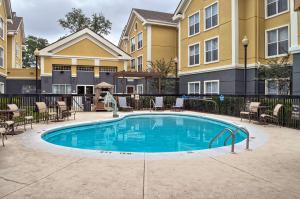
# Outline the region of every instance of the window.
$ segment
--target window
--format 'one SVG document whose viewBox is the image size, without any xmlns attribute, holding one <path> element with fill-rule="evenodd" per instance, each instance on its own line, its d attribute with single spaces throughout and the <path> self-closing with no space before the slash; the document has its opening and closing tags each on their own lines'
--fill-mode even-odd
<svg viewBox="0 0 300 199">
<path fill-rule="evenodd" d="M 211 81 L 205 81 L 204 84 L 204 94 L 219 94 L 219 80 L 215 80 Z"/>
<path fill-rule="evenodd" d="M 218 3 L 216 3 L 206 8 L 205 9 L 205 30 L 210 29 L 218 25 Z"/>
<path fill-rule="evenodd" d="M 138 71 L 141 72 L 143 71 L 143 57 L 141 56 L 139 57 L 138 58 Z"/>
<path fill-rule="evenodd" d="M 268 31 L 267 32 L 267 56 L 269 57 L 281 55 L 284 55 L 288 53 L 289 43 L 288 26 L 284 27 Z"/>
<path fill-rule="evenodd" d="M 143 92 L 143 84 L 140 84 L 139 86 L 138 84 L 136 90 L 137 94 L 143 94 L 144 90 Z"/>
<path fill-rule="evenodd" d="M 53 71 L 71 71 L 71 67 L 70 66 L 60 65 L 54 65 L 53 67 Z"/>
<path fill-rule="evenodd" d="M 219 49 L 219 43 L 218 38 L 216 38 L 209 40 L 205 41 L 205 63 L 209 63 L 216 62 L 219 60 L 219 52 L 218 47 Z"/>
<path fill-rule="evenodd" d="M 267 3 L 266 8 L 267 8 L 266 11 L 266 17 L 270 17 L 275 16 L 284 12 L 288 11 L 289 7 L 288 2 L 290 0 L 266 0 L 266 5 Z"/>
<path fill-rule="evenodd" d="M 201 64 L 200 63 L 200 44 L 195 44 L 197 45 L 193 45 L 189 47 L 189 66 L 193 66 Z"/>
<path fill-rule="evenodd" d="M 3 40 L 4 38 L 4 22 L 2 18 L 0 18 L 0 36 Z"/>
<path fill-rule="evenodd" d="M 3 69 L 4 65 L 4 51 L 2 47 L 0 47 L 0 67 L 2 67 Z"/>
<path fill-rule="evenodd" d="M 199 12 L 195 14 L 191 16 L 190 15 L 188 22 L 189 20 L 189 36 L 192 36 L 200 32 L 200 16 Z"/>
<path fill-rule="evenodd" d="M 288 79 L 269 79 L 271 80 L 266 80 L 266 85 L 265 94 L 268 95 L 289 95 L 290 93 L 290 80 Z"/>
<path fill-rule="evenodd" d="M 131 52 L 134 52 L 136 48 L 135 38 L 132 38 L 131 41 Z"/>
<path fill-rule="evenodd" d="M 140 33 L 138 35 L 138 49 L 141 49 L 143 46 L 143 35 L 144 34 Z"/>
<path fill-rule="evenodd" d="M 115 67 L 100 67 L 100 72 L 106 72 L 104 73 L 111 72 L 117 72 L 117 68 Z"/>
<path fill-rule="evenodd" d="M 136 69 L 136 61 L 137 60 L 133 59 L 131 61 L 131 69 L 134 70 Z"/>
<path fill-rule="evenodd" d="M 67 84 L 53 84 L 52 87 L 52 93 L 55 94 L 71 94 L 71 89 L 72 91 L 71 85 Z"/>
<path fill-rule="evenodd" d="M 77 70 L 83 72 L 94 72 L 94 68 L 92 67 L 79 67 L 81 66 L 77 67 Z"/>
<path fill-rule="evenodd" d="M 201 87 L 201 82 L 189 82 L 188 85 L 188 94 L 192 94 L 196 95 L 197 94 L 201 94 L 201 89 L 200 85 Z"/>
<path fill-rule="evenodd" d="M 34 85 L 23 85 L 22 88 L 22 94 L 34 94 L 36 91 L 36 86 Z"/>
<path fill-rule="evenodd" d="M 0 82 L 0 94 L 4 94 L 5 92 L 5 84 L 2 82 Z"/>
</svg>

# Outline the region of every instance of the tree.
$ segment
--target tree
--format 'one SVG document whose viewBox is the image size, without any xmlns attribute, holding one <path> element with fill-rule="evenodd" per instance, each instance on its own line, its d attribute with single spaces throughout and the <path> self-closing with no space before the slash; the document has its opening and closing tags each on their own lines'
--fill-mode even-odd
<svg viewBox="0 0 300 199">
<path fill-rule="evenodd" d="M 162 90 L 169 91 L 172 89 L 170 88 L 175 88 L 176 84 L 175 86 L 176 82 L 175 81 L 171 81 L 169 78 L 175 77 L 176 69 L 175 63 L 172 59 L 168 62 L 163 59 L 160 60 L 156 60 L 155 62 L 150 62 L 151 68 L 151 72 L 153 72 L 160 73 L 161 75 L 159 78 L 154 80 L 152 84 L 152 87 L 156 89 L 161 93 Z"/>
<path fill-rule="evenodd" d="M 108 35 L 110 32 L 112 25 L 112 23 L 104 17 L 102 13 L 93 13 L 91 17 L 87 17 L 83 12 L 81 9 L 79 9 L 73 8 L 71 12 L 67 13 L 63 19 L 59 19 L 59 24 L 65 29 L 69 29 L 71 33 L 73 33 L 81 30 L 85 28 L 88 28 L 100 35 Z"/>
<path fill-rule="evenodd" d="M 40 38 L 30 35 L 29 36 L 25 38 L 25 47 L 23 50 L 23 66 L 26 67 L 34 67 L 36 62 L 36 58 L 35 57 L 34 52 L 36 48 L 41 49 L 45 48 L 48 44 L 48 40 L 46 39 Z"/>
<path fill-rule="evenodd" d="M 281 94 L 287 95 L 290 93 L 292 86 L 292 67 L 290 63 L 289 64 L 290 57 L 289 53 L 288 55 L 280 58 L 271 59 L 267 61 L 267 64 L 260 65 L 258 68 L 258 80 L 263 81 L 269 80 L 269 82 L 268 87 L 272 89 L 278 89 L 280 95 Z"/>
</svg>

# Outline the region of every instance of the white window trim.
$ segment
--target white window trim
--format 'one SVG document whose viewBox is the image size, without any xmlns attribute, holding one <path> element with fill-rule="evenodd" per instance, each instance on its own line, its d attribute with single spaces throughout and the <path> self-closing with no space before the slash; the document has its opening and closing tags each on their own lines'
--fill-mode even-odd
<svg viewBox="0 0 300 199">
<path fill-rule="evenodd" d="M 201 64 L 201 47 L 200 42 L 198 42 L 196 43 L 190 44 L 188 47 L 188 67 L 193 67 L 202 65 Z M 193 46 L 197 45 L 198 43 L 199 47 L 199 64 L 190 65 L 190 47 Z"/>
<path fill-rule="evenodd" d="M 265 0 L 265 5 L 264 5 L 265 7 L 264 11 L 265 9 L 265 19 L 268 19 L 279 16 L 280 15 L 287 13 L 290 11 L 290 2 L 289 1 L 291 0 L 287 0 L 287 10 L 276 14 L 271 16 L 268 16 L 268 11 L 267 13 L 268 9 L 267 11 L 267 4 L 268 6 L 267 0 Z"/>
<path fill-rule="evenodd" d="M 65 89 L 68 85 L 71 86 L 71 93 L 69 94 L 72 94 L 72 84 L 52 84 L 51 88 L 52 90 L 52 94 L 54 94 L 53 91 L 53 86 L 65 86 Z M 63 93 L 66 94 L 68 93 Z"/>
<path fill-rule="evenodd" d="M 286 25 L 283 25 L 272 28 L 265 30 L 265 58 L 268 59 L 276 58 L 280 57 L 287 56 L 287 54 L 280 54 L 272 56 L 268 56 L 268 32 L 279 29 L 285 27 L 289 28 L 288 29 L 288 50 L 290 47 L 290 25 L 288 24 L 284 24 Z M 278 39 L 277 37 L 277 41 L 278 43 Z"/>
<path fill-rule="evenodd" d="M 0 20 L 2 20 L 3 24 L 3 37 L 0 36 L 0 40 L 1 38 L 4 42 L 5 34 L 5 30 L 6 32 L 5 27 L 6 27 L 4 19 L 0 16 Z"/>
<path fill-rule="evenodd" d="M 209 64 L 218 63 L 220 59 L 220 40 L 219 36 L 216 36 L 205 40 L 204 43 L 204 64 Z M 218 59 L 214 61 L 208 62 L 206 62 L 206 42 L 217 38 L 218 40 Z"/>
<path fill-rule="evenodd" d="M 216 94 L 218 94 L 216 95 L 220 94 L 220 81 L 218 80 L 206 80 L 208 81 L 204 81 L 204 94 L 213 94 L 211 95 Z M 207 93 L 206 83 L 213 83 L 216 82 L 218 83 L 218 92 L 216 93 Z"/>
<path fill-rule="evenodd" d="M 136 67 L 137 62 L 135 58 L 133 58 L 130 62 L 130 69 L 132 70 L 136 70 L 136 69 L 137 65 Z M 132 66 L 132 60 L 135 64 L 135 67 L 133 69 Z"/>
<path fill-rule="evenodd" d="M 93 95 L 95 92 L 95 86 L 93 85 L 76 85 L 76 93 L 78 93 L 78 88 L 79 86 L 84 87 L 84 92 L 86 95 L 86 87 L 93 87 Z"/>
<path fill-rule="evenodd" d="M 280 95 L 279 92 L 278 86 L 279 82 L 279 80 L 287 80 L 291 81 L 290 80 L 289 78 L 278 78 L 280 79 L 276 78 L 274 79 L 266 79 L 265 82 L 265 95 L 272 95 L 270 94 L 269 93 L 269 86 L 268 88 L 269 81 L 276 81 L 277 83 L 277 91 L 276 95 Z M 289 92 L 289 96 L 290 94 L 292 88 L 290 88 Z"/>
<path fill-rule="evenodd" d="M 136 92 L 138 92 L 138 87 L 140 87 L 142 91 L 142 93 L 137 93 L 138 94 L 144 94 L 144 85 L 143 84 L 139 84 L 135 87 L 137 87 L 136 90 Z"/>
<path fill-rule="evenodd" d="M 144 62 L 143 55 L 141 55 L 137 57 L 136 62 L 136 68 L 138 72 L 139 70 L 139 61 L 138 63 L 139 58 L 142 58 L 142 71 L 144 67 L 143 62 Z"/>
<path fill-rule="evenodd" d="M 220 24 L 220 12 L 219 5 L 219 1 L 216 1 L 212 3 L 204 8 L 203 20 L 204 22 L 203 21 L 204 25 L 204 32 L 205 32 L 218 27 Z M 218 7 L 217 5 L 218 11 L 217 9 L 218 15 L 218 24 L 209 28 L 206 28 L 206 12 L 205 12 L 207 8 L 215 4 L 217 3 Z"/>
<path fill-rule="evenodd" d="M 131 38 L 130 39 L 130 43 L 129 41 L 130 45 L 130 52 L 133 53 L 136 51 L 137 47 L 136 44 L 136 40 L 135 36 Z M 131 43 L 132 39 L 134 39 L 135 43 L 135 49 L 133 52 L 132 49 L 132 41 Z"/>
<path fill-rule="evenodd" d="M 0 68 L 6 68 L 4 67 L 5 63 L 5 52 L 3 47 L 1 45 L 0 47 L 3 51 L 3 65 L 1 66 L 0 64 Z"/>
<path fill-rule="evenodd" d="M 142 49 L 144 45 L 143 36 L 143 32 L 142 31 L 138 33 L 137 36 L 137 50 L 141 50 Z M 139 43 L 138 37 L 141 33 L 142 37 L 142 44 L 141 48 L 138 47 L 138 43 Z"/>
<path fill-rule="evenodd" d="M 188 21 L 187 19 L 188 23 L 188 37 L 190 38 L 195 36 L 199 34 L 200 34 L 201 30 L 201 14 L 199 9 L 197 12 L 196 10 L 196 12 L 191 14 L 191 15 L 188 16 Z M 190 17 L 196 14 L 199 14 L 199 32 L 192 35 L 190 35 Z"/>
<path fill-rule="evenodd" d="M 188 94 L 191 95 L 189 94 L 194 94 L 196 93 L 191 93 L 190 90 L 190 84 L 199 84 L 199 94 L 201 94 L 201 81 L 197 81 L 193 82 L 188 82 Z"/>
</svg>

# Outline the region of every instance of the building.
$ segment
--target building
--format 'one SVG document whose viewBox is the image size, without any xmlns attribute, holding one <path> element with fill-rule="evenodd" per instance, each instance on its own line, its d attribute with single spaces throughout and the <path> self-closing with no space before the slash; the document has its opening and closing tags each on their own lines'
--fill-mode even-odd
<svg viewBox="0 0 300 199">
<path fill-rule="evenodd" d="M 300 97 L 300 49 L 297 45 L 293 47 L 292 51 L 294 60 L 293 61 L 293 95 L 299 95 Z M 297 22 L 299 27 L 300 20 L 299 18 L 300 4 L 300 0 L 295 0 L 295 10 L 296 12 L 292 12 L 294 19 L 295 21 L 297 18 L 297 14 L 298 16 L 298 20 Z M 298 32 L 297 29 L 292 30 L 297 32 L 294 33 L 298 34 L 300 33 L 300 29 L 298 27 Z M 296 13 L 297 11 L 299 13 Z"/>
<path fill-rule="evenodd" d="M 247 94 L 278 94 L 282 92 L 277 89 L 269 89 L 268 84 L 276 84 L 276 80 L 271 80 L 262 85 L 257 80 L 257 68 L 259 64 L 266 63 L 266 60 L 283 56 L 290 50 L 292 54 L 298 51 L 299 47 L 299 15 L 294 10 L 294 2 L 287 0 L 275 0 L 271 1 L 263 0 L 209 0 L 205 1 L 193 0 L 182 0 L 175 12 L 173 19 L 178 20 L 179 38 L 179 53 L 180 87 L 181 93 L 198 94 L 244 94 L 244 48 L 242 44 L 242 40 L 246 35 L 249 39 L 248 51 Z M 300 85 L 299 78 L 296 78 L 296 84 Z"/>
<path fill-rule="evenodd" d="M 115 72 L 122 71 L 127 67 L 131 58 L 129 55 L 107 40 L 88 29 L 85 29 L 68 36 L 52 44 L 45 48 L 40 50 L 39 54 L 41 71 L 41 92 L 44 94 L 94 94 L 94 86 L 102 82 L 104 82 L 115 85 L 113 75 Z M 118 84 L 115 89 L 118 89 Z"/>
<path fill-rule="evenodd" d="M 178 23 L 172 20 L 173 14 L 147 10 L 137 9 L 133 9 L 131 13 L 127 24 L 124 29 L 119 42 L 119 47 L 129 54 L 130 54 L 131 58 L 130 64 L 126 70 L 127 71 L 137 71 L 139 72 L 151 70 L 151 62 L 162 60 L 169 62 L 177 57 L 178 46 L 177 45 L 178 41 L 177 24 Z M 145 78 L 131 77 L 127 79 L 127 93 L 131 93 L 135 92 L 140 93 L 144 93 L 145 83 Z"/>
</svg>

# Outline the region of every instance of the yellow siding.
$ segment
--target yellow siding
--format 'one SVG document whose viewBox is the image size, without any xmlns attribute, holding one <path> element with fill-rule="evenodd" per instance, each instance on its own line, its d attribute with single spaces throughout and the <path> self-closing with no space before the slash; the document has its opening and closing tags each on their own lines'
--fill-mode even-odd
<svg viewBox="0 0 300 199">
<path fill-rule="evenodd" d="M 34 68 L 26 68 L 22 69 L 9 69 L 8 74 L 8 79 L 35 79 L 36 77 L 36 69 Z M 38 70 L 38 74 L 40 74 L 40 70 Z"/>
<path fill-rule="evenodd" d="M 231 16 L 230 14 L 231 6 L 228 0 L 219 0 L 219 15 L 220 13 L 219 22 L 219 26 L 210 30 L 204 31 L 204 8 L 216 2 L 215 0 L 211 0 L 201 1 L 193 0 L 184 14 L 184 18 L 181 22 L 180 29 L 181 39 L 180 37 L 181 44 L 180 49 L 181 47 L 180 64 L 182 72 L 188 72 L 197 70 L 208 69 L 218 66 L 222 66 L 231 64 L 231 27 Z M 211 38 L 219 36 L 219 48 L 220 46 L 219 55 L 219 62 L 210 64 L 204 64 L 204 44 L 207 39 Z M 191 67 L 188 67 L 188 46 L 196 43 L 200 43 L 200 65 Z M 190 37 L 188 35 L 188 17 L 200 11 L 200 34 Z"/>
<path fill-rule="evenodd" d="M 72 65 L 72 60 L 70 59 L 60 59 L 48 57 L 45 57 L 44 60 L 44 73 L 50 75 L 52 74 L 52 65 Z"/>
<path fill-rule="evenodd" d="M 164 59 L 167 61 L 169 61 L 177 57 L 177 49 L 178 37 L 177 28 L 168 27 L 162 26 L 154 26 L 153 24 L 152 29 L 152 61 L 154 61 Z"/>
<path fill-rule="evenodd" d="M 81 41 L 61 51 L 56 54 L 59 55 L 78 56 L 97 57 L 116 57 L 109 52 L 100 47 L 96 44 L 88 39 L 85 39 Z"/>
</svg>

